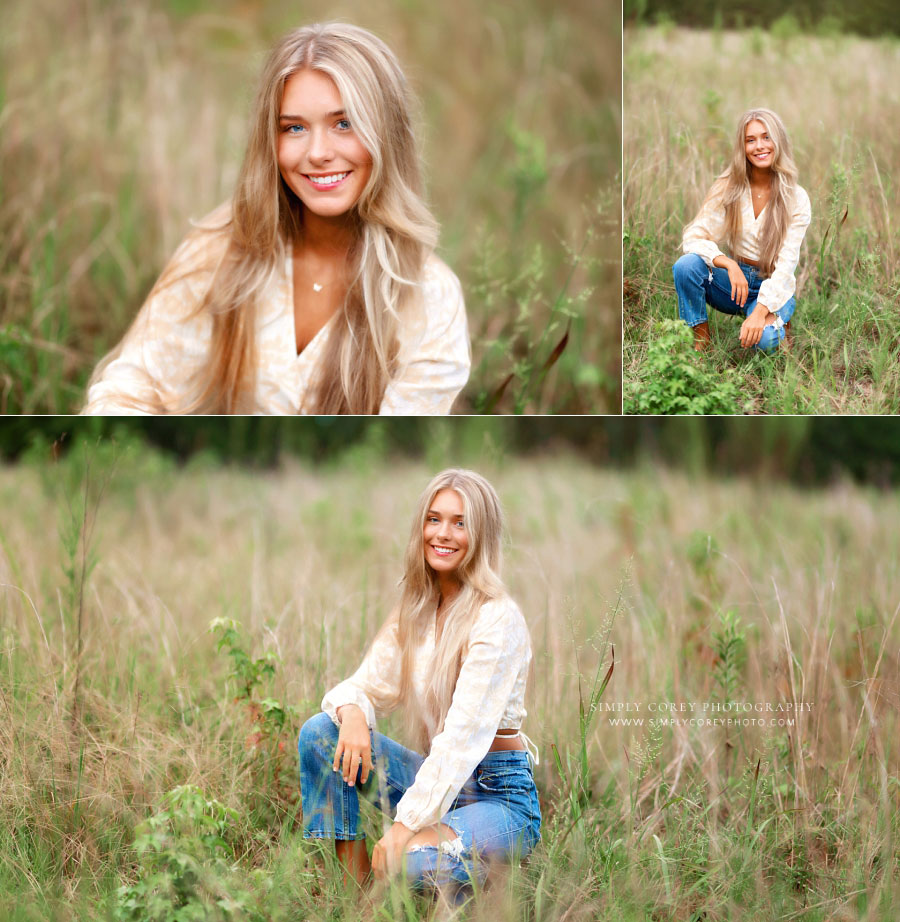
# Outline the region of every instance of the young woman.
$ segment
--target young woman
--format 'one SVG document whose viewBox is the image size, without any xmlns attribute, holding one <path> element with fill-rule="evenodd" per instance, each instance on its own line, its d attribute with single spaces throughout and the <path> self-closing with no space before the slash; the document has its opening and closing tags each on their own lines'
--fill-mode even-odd
<svg viewBox="0 0 900 922">
<path fill-rule="evenodd" d="M 323 712 L 304 723 L 299 740 L 304 833 L 307 838 L 332 839 L 349 876 L 362 884 L 370 871 L 370 862 L 359 820 L 360 795 L 394 816 L 394 822 L 372 850 L 371 868 L 378 878 L 404 867 L 412 887 L 442 889 L 455 902 L 474 880 L 483 881 L 488 859 L 508 860 L 528 853 L 540 838 L 540 812 L 529 756 L 538 761 L 519 729 L 525 716 L 524 697 L 531 652 L 528 630 L 522 614 L 506 592 L 500 577 L 502 518 L 498 497 L 485 479 L 469 470 L 446 470 L 435 477 L 421 496 L 407 549 L 401 599 L 355 673 L 324 695 Z M 401 707 L 418 754 L 375 731 L 375 719 Z"/>
<path fill-rule="evenodd" d="M 751 109 L 740 118 L 731 165 L 717 179 L 695 219 L 683 230 L 683 255 L 673 267 L 680 316 L 694 331 L 695 350 L 703 351 L 710 340 L 706 304 L 724 313 L 744 315 L 739 337 L 742 347 L 771 352 L 785 339 L 795 307 L 795 276 L 801 245 L 811 218 L 809 195 L 797 183 L 797 172 L 786 131 L 779 117 L 769 109 Z M 722 241 L 728 246 L 730 258 L 718 248 Z"/>
<path fill-rule="evenodd" d="M 84 413 L 267 413 L 444 414 L 467 380 L 470 361 L 465 310 L 458 279 L 433 253 L 438 228 L 421 197 L 420 161 L 410 119 L 410 98 L 406 82 L 394 54 L 373 34 L 351 25 L 329 24 L 304 27 L 286 35 L 273 50 L 262 73 L 247 150 L 232 200 L 211 213 L 181 244 L 120 345 L 94 370 Z"/>
</svg>

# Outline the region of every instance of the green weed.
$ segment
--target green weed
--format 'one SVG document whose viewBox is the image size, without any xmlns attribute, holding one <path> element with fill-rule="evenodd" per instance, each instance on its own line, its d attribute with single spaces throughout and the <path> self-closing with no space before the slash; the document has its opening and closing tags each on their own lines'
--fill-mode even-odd
<svg viewBox="0 0 900 922">
<path fill-rule="evenodd" d="M 675 414 L 698 415 L 731 414 L 740 412 L 741 402 L 740 378 L 734 369 L 729 369 L 721 376 L 705 362 L 705 356 L 693 352 L 693 337 L 689 328 L 681 321 L 663 320 L 657 324 L 658 335 L 650 343 L 638 377 L 628 380 L 624 396 L 624 412 L 628 414 Z"/>
<path fill-rule="evenodd" d="M 134 846 L 137 859 L 137 880 L 119 889 L 113 916 L 122 922 L 216 922 L 237 919 L 260 922 L 266 917 L 252 908 L 253 897 L 235 886 L 234 878 L 238 877 L 232 831 L 238 820 L 238 812 L 208 797 L 194 785 L 184 785 L 174 789 L 163 796 L 161 809 L 138 826 Z"/>
<path fill-rule="evenodd" d="M 253 658 L 245 649 L 245 641 L 235 620 L 219 617 L 210 622 L 209 631 L 217 636 L 217 651 L 226 651 L 231 663 L 230 679 L 237 690 L 233 702 L 240 706 L 249 732 L 244 741 L 247 781 L 247 805 L 252 809 L 254 821 L 258 826 L 268 825 L 276 829 L 296 821 L 300 806 L 295 774 L 296 764 L 295 743 L 299 729 L 299 713 L 295 706 L 278 700 L 270 695 L 260 698 L 257 693 L 261 688 L 271 689 L 280 659 L 270 650 L 264 656 Z"/>
</svg>

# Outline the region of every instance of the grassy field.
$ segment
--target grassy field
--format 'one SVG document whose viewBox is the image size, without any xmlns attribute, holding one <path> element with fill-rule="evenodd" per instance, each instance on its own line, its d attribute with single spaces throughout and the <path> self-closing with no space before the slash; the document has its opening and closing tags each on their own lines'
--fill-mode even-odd
<svg viewBox="0 0 900 922">
<path fill-rule="evenodd" d="M 900 192 L 894 167 L 900 158 L 900 138 L 883 127 L 900 113 L 900 43 L 896 39 L 868 40 L 836 35 L 818 37 L 781 33 L 694 31 L 665 27 L 626 29 L 624 68 L 624 279 L 624 379 L 626 411 L 636 409 L 638 397 L 664 372 L 663 356 L 651 348 L 660 331 L 656 321 L 679 316 L 670 267 L 679 256 L 682 228 L 694 215 L 713 180 L 726 164 L 738 115 L 753 104 L 770 107 L 781 115 L 792 139 L 801 185 L 810 193 L 813 215 L 799 266 L 795 346 L 775 359 L 745 354 L 738 343 L 739 321 L 712 311 L 713 349 L 703 358 L 694 358 L 687 343 L 680 346 L 677 368 L 664 370 L 689 383 L 696 369 L 695 387 L 710 387 L 728 377 L 737 392 L 720 411 L 786 414 L 896 413 L 900 407 L 900 317 L 896 310 L 900 288 Z"/>
<path fill-rule="evenodd" d="M 230 196 L 244 149 L 248 114 L 259 70 L 270 45 L 287 30 L 325 16 L 318 4 L 235 0 L 138 0 L 125 6 L 94 0 L 74 5 L 55 0 L 12 0 L 4 5 L 0 61 L 0 412 L 65 414 L 80 407 L 87 377 L 99 358 L 118 341 L 193 218 L 201 217 Z M 336 0 L 326 14 L 373 29 L 396 50 L 420 99 L 429 196 L 443 229 L 440 251 L 464 283 L 473 348 L 473 373 L 458 407 L 463 411 L 570 413 L 618 411 L 620 403 L 620 11 L 615 3 L 576 0 L 558 4 L 529 0 L 511 7 L 497 0 L 464 0 L 450 8 L 416 0 Z M 569 341 L 555 365 L 544 368 L 569 324 Z"/>
<path fill-rule="evenodd" d="M 536 774 L 544 814 L 543 841 L 525 867 L 501 876 L 470 905 L 468 918 L 498 922 L 584 920 L 894 919 L 899 902 L 900 780 L 897 685 L 900 593 L 900 497 L 843 484 L 815 493 L 764 481 L 692 481 L 658 467 L 617 474 L 561 455 L 528 462 L 487 450 L 470 459 L 497 485 L 510 520 L 505 576 L 530 625 L 536 659 L 525 728 L 542 750 Z M 7 919 L 420 919 L 434 914 L 397 887 L 369 902 L 340 891 L 331 858 L 299 835 L 295 734 L 329 685 L 350 673 L 392 602 L 413 496 L 444 459 L 392 464 L 364 449 L 317 470 L 289 463 L 268 474 L 220 467 L 201 457 L 178 469 L 149 449 L 134 447 L 113 464 L 106 443 L 85 463 L 77 450 L 53 464 L 38 450 L 19 465 L 0 468 L 0 505 L 18 510 L 0 523 L 0 917 Z M 794 710 L 794 726 L 650 724 L 670 702 L 722 719 L 746 702 Z M 208 628 L 216 618 L 240 621 L 234 630 Z M 615 665 L 609 685 L 599 694 L 614 647 Z M 369 815 L 366 828 L 377 837 L 379 818 Z"/>
</svg>

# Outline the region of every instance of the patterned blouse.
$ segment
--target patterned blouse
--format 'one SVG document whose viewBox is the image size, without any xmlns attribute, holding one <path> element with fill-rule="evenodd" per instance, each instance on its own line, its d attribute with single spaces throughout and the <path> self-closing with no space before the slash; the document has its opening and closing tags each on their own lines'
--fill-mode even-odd
<svg viewBox="0 0 900 922">
<path fill-rule="evenodd" d="M 159 412 L 175 412 L 188 392 L 190 379 L 207 358 L 212 320 L 206 312 L 198 316 L 194 312 L 212 281 L 212 269 L 191 270 L 215 265 L 225 243 L 225 236 L 193 230 L 175 252 L 170 268 L 191 274 L 150 295 L 125 338 L 119 355 L 105 368 L 100 378 L 89 389 L 84 414 L 125 414 L 148 411 L 135 409 L 133 403 L 160 408 Z M 399 373 L 388 385 L 378 412 L 393 415 L 446 415 L 469 375 L 470 355 L 466 316 L 461 287 L 453 272 L 433 255 L 425 265 L 422 287 L 423 309 L 399 329 Z M 264 414 L 294 414 L 310 412 L 304 405 L 336 317 L 323 326 L 298 356 L 295 345 L 292 258 L 290 251 L 272 278 L 259 306 L 256 342 L 259 353 L 256 393 L 256 412 Z M 223 205 L 202 222 L 218 221 L 229 212 Z"/>
<path fill-rule="evenodd" d="M 762 282 L 757 301 L 774 312 L 782 308 L 796 291 L 795 273 L 799 260 L 801 245 L 812 216 L 809 197 L 803 188 L 796 185 L 790 223 L 786 236 L 776 259 L 772 274 Z M 715 257 L 724 255 L 717 244 L 725 238 L 725 210 L 719 194 L 720 183 L 716 183 L 695 218 L 685 229 L 683 235 L 683 252 L 698 254 L 712 270 Z M 758 216 L 754 216 L 750 192 L 747 188 L 741 201 L 742 235 L 733 258 L 741 256 L 754 260 L 759 260 L 759 236 L 763 225 L 765 209 Z"/>
<path fill-rule="evenodd" d="M 528 668 L 532 655 L 528 629 L 521 611 L 509 597 L 484 603 L 474 623 L 451 703 L 442 731 L 433 738 L 431 747 L 412 784 L 397 804 L 396 819 L 414 832 L 439 822 L 488 750 L 498 729 L 519 729 L 526 714 L 524 699 Z M 383 716 L 390 711 L 379 704 L 397 695 L 400 667 L 400 653 L 395 631 L 379 635 L 357 671 L 325 694 L 321 707 L 338 726 L 337 707 L 353 703 L 363 710 L 370 728 L 374 729 L 376 716 Z M 435 643 L 434 623 L 414 655 L 413 686 L 419 697 L 424 693 Z"/>
</svg>

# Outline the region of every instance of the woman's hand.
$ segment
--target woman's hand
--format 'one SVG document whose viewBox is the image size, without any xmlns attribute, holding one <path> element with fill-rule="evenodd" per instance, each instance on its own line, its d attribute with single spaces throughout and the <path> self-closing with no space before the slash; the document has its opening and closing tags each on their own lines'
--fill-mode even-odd
<svg viewBox="0 0 900 922">
<path fill-rule="evenodd" d="M 765 305 L 757 303 L 752 313 L 743 322 L 740 333 L 740 342 L 744 349 L 757 345 L 761 339 L 765 326 L 770 322 L 773 315 Z"/>
<path fill-rule="evenodd" d="M 406 845 L 415 833 L 401 823 L 395 822 L 387 832 L 374 847 L 372 855 L 372 871 L 377 879 L 382 879 L 397 872 L 401 869 L 404 850 Z"/>
<path fill-rule="evenodd" d="M 747 300 L 749 289 L 749 284 L 746 277 L 737 262 L 733 260 L 729 260 L 726 267 L 731 285 L 731 299 L 736 302 L 739 307 L 743 307 Z"/>
<path fill-rule="evenodd" d="M 355 786 L 358 771 L 362 765 L 360 783 L 364 785 L 372 768 L 370 731 L 364 713 L 357 705 L 342 705 L 337 711 L 341 723 L 338 742 L 333 763 L 333 771 L 342 771 L 344 781 L 351 786 Z"/>
</svg>

